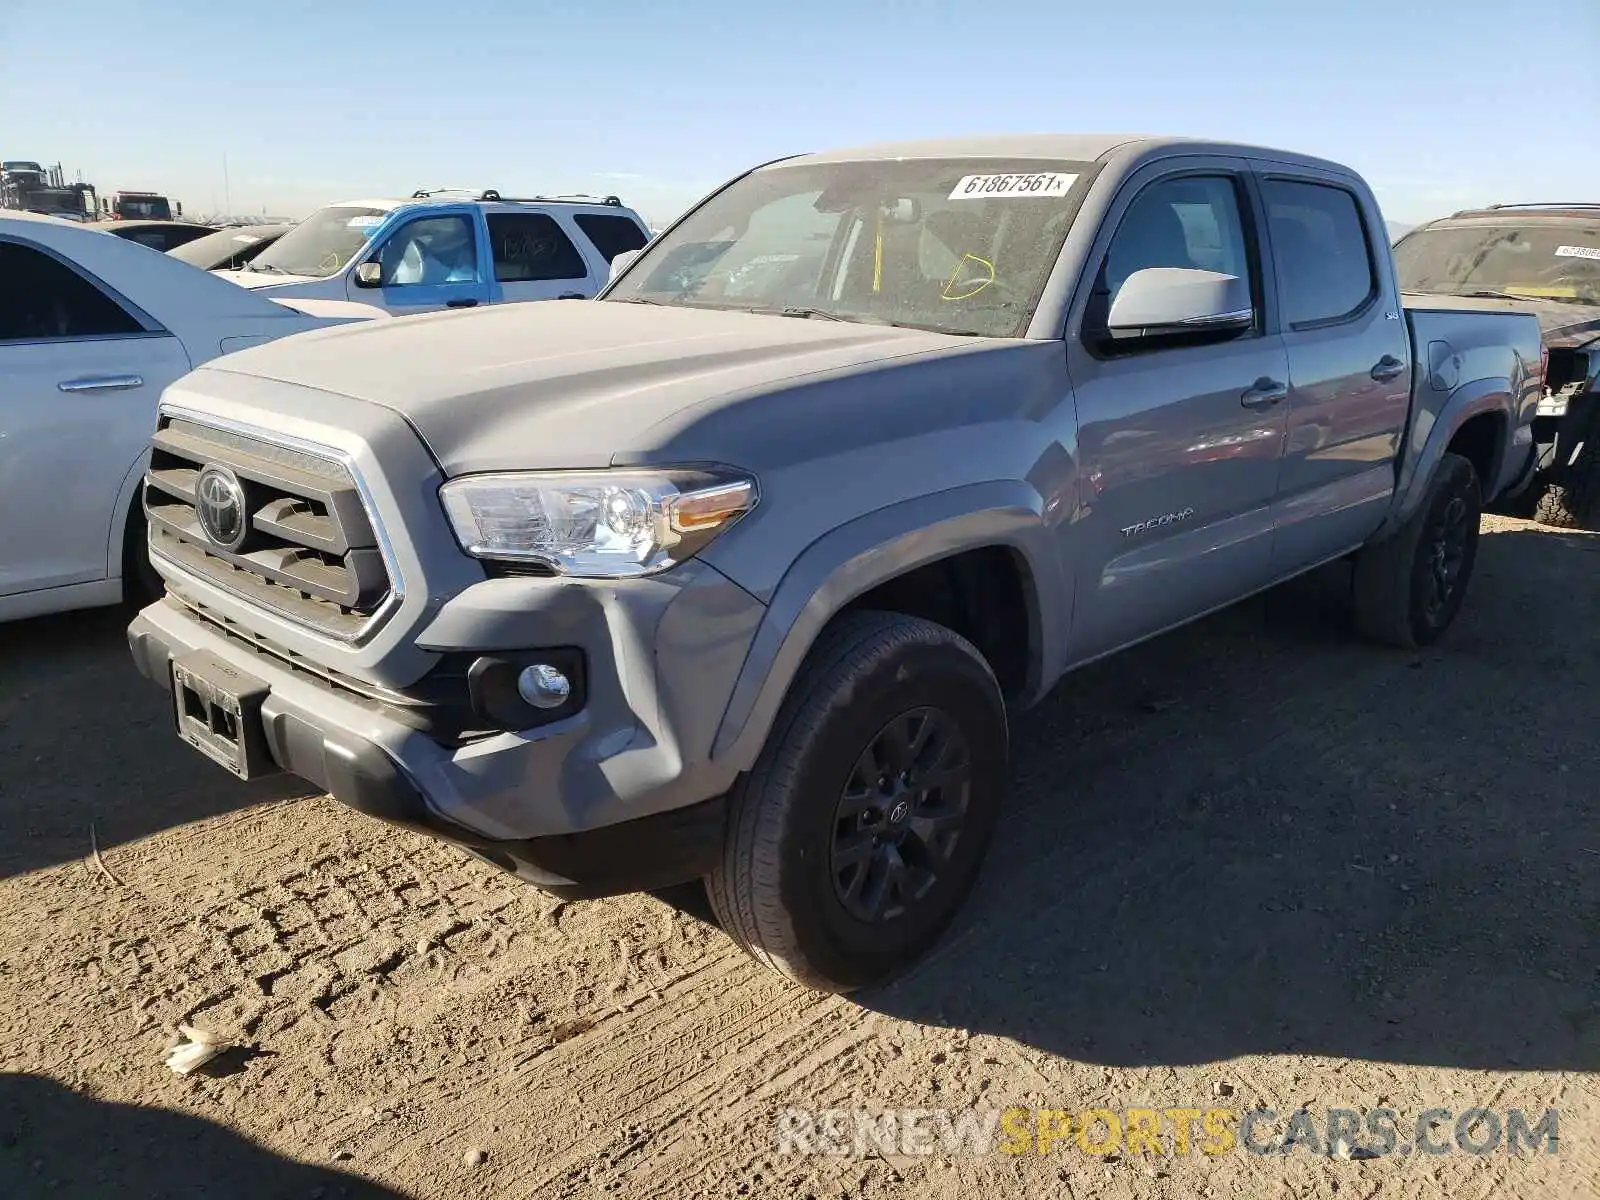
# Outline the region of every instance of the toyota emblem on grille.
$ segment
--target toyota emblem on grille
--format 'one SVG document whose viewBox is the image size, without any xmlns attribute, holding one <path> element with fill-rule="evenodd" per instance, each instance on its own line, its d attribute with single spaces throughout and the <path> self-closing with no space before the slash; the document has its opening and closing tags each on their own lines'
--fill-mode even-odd
<svg viewBox="0 0 1600 1200">
<path fill-rule="evenodd" d="M 195 488 L 197 517 L 202 530 L 216 547 L 235 552 L 244 543 L 248 530 L 245 491 L 233 472 L 224 467 L 213 464 L 205 467 L 198 476 Z"/>
</svg>

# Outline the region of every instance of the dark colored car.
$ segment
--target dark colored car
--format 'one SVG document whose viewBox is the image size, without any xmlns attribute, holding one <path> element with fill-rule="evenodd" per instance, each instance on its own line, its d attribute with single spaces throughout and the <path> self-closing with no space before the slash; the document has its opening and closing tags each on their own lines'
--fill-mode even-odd
<svg viewBox="0 0 1600 1200">
<path fill-rule="evenodd" d="M 207 271 L 239 269 L 295 226 L 291 224 L 261 224 L 223 228 L 168 250 L 171 255 Z"/>
<path fill-rule="evenodd" d="M 150 220 L 108 220 L 90 223 L 92 227 L 164 252 L 197 240 L 215 232 L 211 227 L 190 222 Z"/>
<path fill-rule="evenodd" d="M 1532 431 L 1539 455 L 1534 485 L 1519 506 L 1544 523 L 1562 527 L 1600 529 L 1600 202 L 1528 205 L 1500 205 L 1459 212 L 1411 230 L 1394 245 L 1394 256 L 1403 290 L 1482 299 L 1485 306 L 1503 308 L 1508 302 L 1539 317 L 1547 363 L 1546 387 Z"/>
</svg>

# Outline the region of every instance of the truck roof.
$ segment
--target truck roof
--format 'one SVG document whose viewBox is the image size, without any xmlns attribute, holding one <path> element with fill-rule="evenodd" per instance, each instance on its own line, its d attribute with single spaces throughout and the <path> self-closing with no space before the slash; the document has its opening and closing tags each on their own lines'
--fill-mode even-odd
<svg viewBox="0 0 1600 1200">
<path fill-rule="evenodd" d="M 1108 159 L 1116 152 L 1136 156 L 1172 149 L 1194 154 L 1243 155 L 1311 165 L 1346 173 L 1351 169 L 1335 162 L 1284 150 L 1252 145 L 1166 135 L 1099 133 L 1038 133 L 993 135 L 887 142 L 801 155 L 783 161 L 790 163 L 812 163 L 927 158 L 1011 158 L 1092 161 Z"/>
</svg>

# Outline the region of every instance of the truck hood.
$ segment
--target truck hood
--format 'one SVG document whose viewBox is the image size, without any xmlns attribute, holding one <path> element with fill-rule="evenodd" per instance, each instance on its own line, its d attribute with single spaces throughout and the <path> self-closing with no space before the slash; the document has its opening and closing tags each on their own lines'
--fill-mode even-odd
<svg viewBox="0 0 1600 1200">
<path fill-rule="evenodd" d="M 231 355 L 204 368 L 266 379 L 380 405 L 406 418 L 448 474 L 538 468 L 596 468 L 623 462 L 710 461 L 722 450 L 774 439 L 796 409 L 779 395 L 790 388 L 852 379 L 859 387 L 833 390 L 833 400 L 867 421 L 901 380 L 867 384 L 862 376 L 888 374 L 880 368 L 1019 343 L 870 325 L 713 310 L 586 301 L 551 301 L 351 323 Z"/>
<path fill-rule="evenodd" d="M 1543 299 L 1512 299 L 1407 293 L 1405 299 L 1410 306 L 1492 311 L 1519 311 L 1532 314 L 1539 320 L 1543 344 L 1550 349 L 1582 347 L 1600 337 L 1600 306 Z"/>
</svg>

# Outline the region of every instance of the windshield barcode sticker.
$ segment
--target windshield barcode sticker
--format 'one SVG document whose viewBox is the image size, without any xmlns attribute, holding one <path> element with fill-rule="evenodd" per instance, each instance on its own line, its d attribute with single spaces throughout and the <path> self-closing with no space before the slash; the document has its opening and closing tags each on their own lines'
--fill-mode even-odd
<svg viewBox="0 0 1600 1200">
<path fill-rule="evenodd" d="M 1553 253 L 1558 257 L 1573 257 L 1600 260 L 1600 248 L 1583 246 L 1558 246 Z"/>
<path fill-rule="evenodd" d="M 960 178 L 947 199 L 983 199 L 999 197 L 1060 197 L 1065 195 L 1076 180 L 1078 175 L 1052 172 L 1034 172 L 1036 173 L 971 175 Z"/>
</svg>

